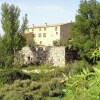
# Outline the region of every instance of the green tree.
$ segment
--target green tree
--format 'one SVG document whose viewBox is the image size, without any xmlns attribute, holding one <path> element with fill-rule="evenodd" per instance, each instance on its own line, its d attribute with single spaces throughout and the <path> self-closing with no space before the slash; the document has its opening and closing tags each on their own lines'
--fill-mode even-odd
<svg viewBox="0 0 100 100">
<path fill-rule="evenodd" d="M 80 55 L 80 58 L 86 58 L 84 59 L 88 60 L 90 59 L 93 52 L 96 48 L 98 46 L 100 46 L 100 3 L 95 0 L 91 0 L 87 1 L 88 0 L 82 0 L 80 4 L 80 8 L 79 8 L 75 19 L 77 20 L 72 24 L 72 30 L 71 34 L 72 40 L 71 42 L 75 50 L 77 50 L 79 55 Z"/>
<path fill-rule="evenodd" d="M 6 4 L 8 3 L 3 3 L 2 6 L 1 11 L 2 9 L 2 14 L 1 12 L 2 17 L 1 21 L 3 30 L 4 30 L 4 34 L 1 39 L 0 46 L 0 62 L 3 62 L 0 64 L 3 66 L 12 66 L 12 65 L 14 61 L 14 54 L 19 50 L 26 44 L 26 40 L 23 35 L 23 33 L 26 27 L 28 22 L 27 19 L 27 15 L 25 15 L 25 17 L 23 19 L 23 23 L 21 27 L 20 26 L 20 22 L 19 18 L 20 14 L 20 10 L 17 6 Z M 1 60 L 2 58 L 2 61 Z"/>
</svg>

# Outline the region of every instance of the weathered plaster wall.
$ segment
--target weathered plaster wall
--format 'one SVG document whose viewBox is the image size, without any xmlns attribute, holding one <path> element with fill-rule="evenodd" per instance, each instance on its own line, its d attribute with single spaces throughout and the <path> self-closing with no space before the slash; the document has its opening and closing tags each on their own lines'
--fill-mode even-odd
<svg viewBox="0 0 100 100">
<path fill-rule="evenodd" d="M 63 46 L 59 46 L 45 47 L 30 47 L 26 46 L 25 48 L 24 46 L 20 52 L 25 56 L 23 56 L 24 64 L 30 64 L 31 63 L 36 64 L 37 62 L 41 62 L 39 63 L 43 62 L 47 64 L 50 64 L 54 66 L 62 66 L 60 67 L 65 66 L 65 47 Z"/>
<path fill-rule="evenodd" d="M 59 47 L 55 46 L 54 47 L 50 47 L 48 54 L 48 58 L 47 61 L 54 66 L 65 66 L 65 47 L 63 46 L 57 46 Z"/>
</svg>

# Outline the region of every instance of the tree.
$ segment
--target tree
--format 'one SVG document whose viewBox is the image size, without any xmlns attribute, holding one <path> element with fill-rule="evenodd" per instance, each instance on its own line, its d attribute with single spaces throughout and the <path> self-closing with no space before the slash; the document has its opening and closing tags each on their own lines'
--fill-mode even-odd
<svg viewBox="0 0 100 100">
<path fill-rule="evenodd" d="M 79 55 L 80 55 L 80 58 L 83 58 L 89 61 L 91 57 L 92 54 L 97 47 L 98 46 L 100 46 L 100 3 L 95 0 L 91 0 L 87 1 L 88 0 L 82 0 L 80 4 L 80 9 L 79 7 L 78 12 L 75 19 L 77 20 L 72 24 L 72 30 L 71 34 L 72 40 L 71 42 L 75 50 L 77 50 Z"/>
<path fill-rule="evenodd" d="M 19 50 L 26 44 L 26 40 L 23 35 L 23 33 L 26 27 L 28 22 L 27 19 L 27 15 L 25 15 L 25 17 L 23 19 L 23 23 L 21 27 L 20 26 L 19 15 L 20 17 L 20 9 L 17 7 L 13 5 L 10 5 L 6 3 L 3 3 L 2 6 L 2 14 L 1 12 L 2 17 L 1 21 L 3 30 L 4 30 L 4 34 L 2 38 L 1 37 L 0 48 L 1 46 L 0 51 L 1 53 L 0 58 L 0 62 L 1 62 L 3 63 L 0 65 L 5 66 L 12 66 L 14 59 L 14 54 Z M 2 57 L 2 61 L 1 60 Z"/>
</svg>

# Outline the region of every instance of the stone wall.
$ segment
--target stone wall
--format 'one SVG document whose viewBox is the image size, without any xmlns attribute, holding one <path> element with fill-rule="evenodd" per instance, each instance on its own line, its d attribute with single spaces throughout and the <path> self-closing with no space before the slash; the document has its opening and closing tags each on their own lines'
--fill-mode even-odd
<svg viewBox="0 0 100 100">
<path fill-rule="evenodd" d="M 33 64 L 42 63 L 49 64 L 55 66 L 65 66 L 65 47 L 63 46 L 59 46 L 45 47 L 46 46 L 38 47 L 32 47 L 26 46 L 25 48 L 24 46 L 20 52 L 20 54 L 21 54 L 25 55 L 23 56 L 23 60 L 20 60 L 24 62 L 22 62 L 20 63 L 27 64 Z"/>
<path fill-rule="evenodd" d="M 47 58 L 48 63 L 52 64 L 54 66 L 65 66 L 65 47 L 63 46 L 52 46 L 54 47 L 50 47 L 48 54 L 48 60 Z"/>
</svg>

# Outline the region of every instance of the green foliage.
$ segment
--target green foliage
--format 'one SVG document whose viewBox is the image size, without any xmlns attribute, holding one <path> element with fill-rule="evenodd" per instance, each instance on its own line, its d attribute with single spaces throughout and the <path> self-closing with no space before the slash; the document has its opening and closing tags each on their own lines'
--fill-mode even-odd
<svg viewBox="0 0 100 100">
<path fill-rule="evenodd" d="M 92 70 L 94 69 L 88 64 L 89 63 L 84 60 L 79 60 L 81 61 L 74 61 L 76 62 L 66 64 L 66 73 L 69 75 L 74 75 L 78 73 L 80 74 L 83 70 L 83 67 L 84 69 L 89 68 L 89 70 L 93 71 Z"/>
<path fill-rule="evenodd" d="M 5 100 L 24 100 L 24 96 L 18 92 L 14 91 L 10 91 L 10 92 L 6 94 L 6 96 L 2 99 Z"/>
<path fill-rule="evenodd" d="M 81 74 L 73 75 L 75 76 L 68 78 L 70 77 L 67 77 L 66 90 L 66 99 L 70 100 L 68 99 L 72 98 L 72 100 L 99 100 L 100 98 L 100 91 L 99 87 L 100 89 L 100 83 L 99 85 L 100 81 L 100 77 L 99 79 L 100 75 L 100 69 L 94 68 L 94 71 L 96 72 L 91 72 L 87 69 L 83 69 L 83 72 Z"/>
<path fill-rule="evenodd" d="M 9 84 L 11 84 L 15 81 L 13 80 L 20 79 L 30 79 L 30 76 L 25 74 L 17 69 L 8 69 L 10 70 L 6 69 L 1 69 L 0 72 L 0 84 L 6 84 L 4 83 Z"/>
<path fill-rule="evenodd" d="M 63 42 L 59 40 L 55 40 L 54 42 L 53 40 L 53 45 L 56 46 L 64 46 L 66 44 L 64 43 Z"/>
<path fill-rule="evenodd" d="M 86 58 L 84 59 L 88 60 L 90 59 L 93 52 L 96 48 L 96 46 L 100 46 L 100 23 L 99 25 L 100 21 L 100 12 L 99 14 L 100 8 L 100 3 L 95 0 L 91 0 L 87 1 L 88 0 L 82 0 L 80 6 L 80 7 L 76 16 L 76 20 L 72 25 L 72 30 L 71 35 L 72 39 L 71 44 L 73 45 L 74 49 L 78 51 L 78 53 L 80 56 L 80 58 Z"/>
<path fill-rule="evenodd" d="M 35 82 L 30 80 L 18 80 L 14 81 L 14 83 L 9 85 L 4 85 L 1 87 L 0 88 L 0 97 L 5 100 L 10 98 L 11 96 L 12 98 L 12 100 L 15 99 L 13 100 L 18 100 L 16 99 L 21 100 L 45 100 L 46 97 L 50 98 L 53 97 L 60 97 L 57 99 L 64 97 L 64 93 L 65 94 L 62 90 L 63 88 L 58 89 L 57 87 L 53 90 L 51 90 L 50 83 L 51 85 L 51 81 L 43 83 L 39 82 Z M 59 80 L 58 83 L 60 84 Z M 52 83 L 53 85 L 53 82 Z"/>
<path fill-rule="evenodd" d="M 65 88 L 64 83 L 60 82 L 59 78 L 54 78 L 52 79 L 51 80 L 49 84 L 50 86 L 50 90 L 52 90 L 53 91 L 54 90 L 58 90 L 56 89 L 61 90 Z"/>
<path fill-rule="evenodd" d="M 64 94 L 63 90 L 65 87 L 63 82 L 62 84 L 58 78 L 55 78 L 51 80 L 52 81 L 47 82 L 44 84 L 42 86 L 40 90 L 41 97 L 42 96 L 49 97 L 47 96 L 53 97 L 57 97 L 61 98 L 64 97 L 65 92 Z"/>
<path fill-rule="evenodd" d="M 6 3 L 3 3 L 2 6 L 1 11 L 2 9 L 2 14 L 1 12 L 2 17 L 1 19 L 2 27 L 4 31 L 4 35 L 1 37 L 0 42 L 0 63 L 1 63 L 0 67 L 6 67 L 4 66 L 8 67 L 12 66 L 14 61 L 14 54 L 23 47 L 26 43 L 26 41 L 24 37 L 23 36 L 23 32 L 26 27 L 28 21 L 27 20 L 27 16 L 25 16 L 24 20 L 23 18 L 23 23 L 20 29 L 20 23 L 19 19 L 20 13 L 20 9 L 17 7 L 13 5 L 10 5 Z"/>
<path fill-rule="evenodd" d="M 100 50 L 95 50 L 92 55 L 91 59 L 93 59 L 93 62 L 97 61 L 100 57 Z"/>
<path fill-rule="evenodd" d="M 15 100 L 19 98 L 19 100 L 20 100 L 20 97 L 23 100 L 47 100 L 51 99 L 55 100 L 59 100 L 63 98 L 65 96 L 63 90 L 65 87 L 65 83 L 61 82 L 62 78 L 62 74 L 60 73 L 62 73 L 61 68 L 53 68 L 57 71 L 53 72 L 43 72 L 36 74 L 38 73 L 24 73 L 20 71 L 17 69 L 7 70 L 2 69 L 0 73 L 1 73 L 0 81 L 2 81 L 2 87 L 0 84 L 0 98 L 4 99 L 8 98 L 9 99 L 12 94 L 13 96 L 14 94 L 15 98 L 12 96 L 12 99 L 15 99 Z M 44 70 L 48 68 L 44 66 L 45 67 L 40 66 L 43 67 L 39 69 Z M 22 75 L 16 74 L 20 72 L 21 74 Z M 47 70 L 51 70 L 51 68 L 50 68 Z M 28 76 L 28 78 L 26 77 L 23 76 Z M 59 74 L 61 75 L 58 75 Z"/>
<path fill-rule="evenodd" d="M 30 46 L 34 46 L 36 44 L 34 40 L 26 40 L 26 44 Z"/>
<path fill-rule="evenodd" d="M 55 67 L 48 65 L 42 65 L 38 66 L 31 66 L 24 68 L 20 68 L 23 70 L 24 69 L 28 71 L 32 71 L 32 70 L 34 71 L 26 74 L 30 75 L 32 80 L 35 81 L 41 81 L 42 82 L 49 81 L 53 78 L 58 77 L 56 78 L 62 77 L 62 73 L 66 73 L 67 72 L 67 68 L 65 67 L 59 68 L 61 67 Z M 37 73 L 33 72 L 36 70 Z M 38 72 L 39 72 L 39 73 L 38 74 Z"/>
<path fill-rule="evenodd" d="M 0 71 L 1 75 L 0 77 L 0 81 L 2 81 L 4 82 L 0 82 L 3 85 L 0 85 L 0 99 L 3 100 L 9 99 L 12 95 L 12 99 L 18 100 L 16 99 L 21 100 L 70 100 L 71 97 L 72 99 L 73 100 L 99 100 L 100 98 L 99 93 L 100 95 L 100 89 L 99 91 L 100 84 L 99 86 L 100 81 L 99 76 L 100 78 L 100 69 L 94 68 L 93 72 L 89 71 L 91 70 L 87 68 L 89 66 L 87 62 L 83 61 L 79 61 L 72 64 L 68 65 L 67 64 L 65 68 L 61 68 L 53 67 L 54 70 L 50 71 L 53 68 L 51 67 L 47 68 L 46 65 L 40 66 L 40 68 L 41 72 L 39 73 L 30 72 L 27 73 L 19 71 L 19 69 L 12 69 L 6 70 L 8 69 L 1 69 Z M 94 66 L 99 68 L 100 63 L 99 62 Z M 31 70 L 32 72 L 32 65 L 30 68 L 26 68 L 27 70 Z M 33 66 L 33 69 L 38 69 L 39 71 L 39 66 L 38 66 L 34 68 Z M 48 69 L 48 72 L 45 71 Z M 9 83 L 10 81 L 10 84 L 6 84 Z M 69 69 L 67 68 L 70 67 Z M 20 70 L 22 69 L 21 67 Z M 91 65 L 90 67 L 92 67 Z M 72 66 L 72 70 L 71 68 Z M 66 92 L 66 96 L 65 94 Z"/>
<path fill-rule="evenodd" d="M 42 84 L 41 84 L 37 82 L 31 82 L 30 86 L 31 90 L 35 90 L 40 89 Z"/>
<path fill-rule="evenodd" d="M 54 42 L 53 40 L 53 45 L 56 46 L 60 46 L 61 45 L 61 41 L 59 40 L 55 40 Z"/>
<path fill-rule="evenodd" d="M 42 75 L 37 73 L 29 73 L 31 74 L 27 74 L 31 76 L 31 80 L 34 81 L 39 81 L 42 77 Z"/>
<path fill-rule="evenodd" d="M 61 90 L 52 90 L 54 91 L 50 91 L 49 95 L 51 96 L 49 97 L 64 97 L 65 93 Z"/>
</svg>

